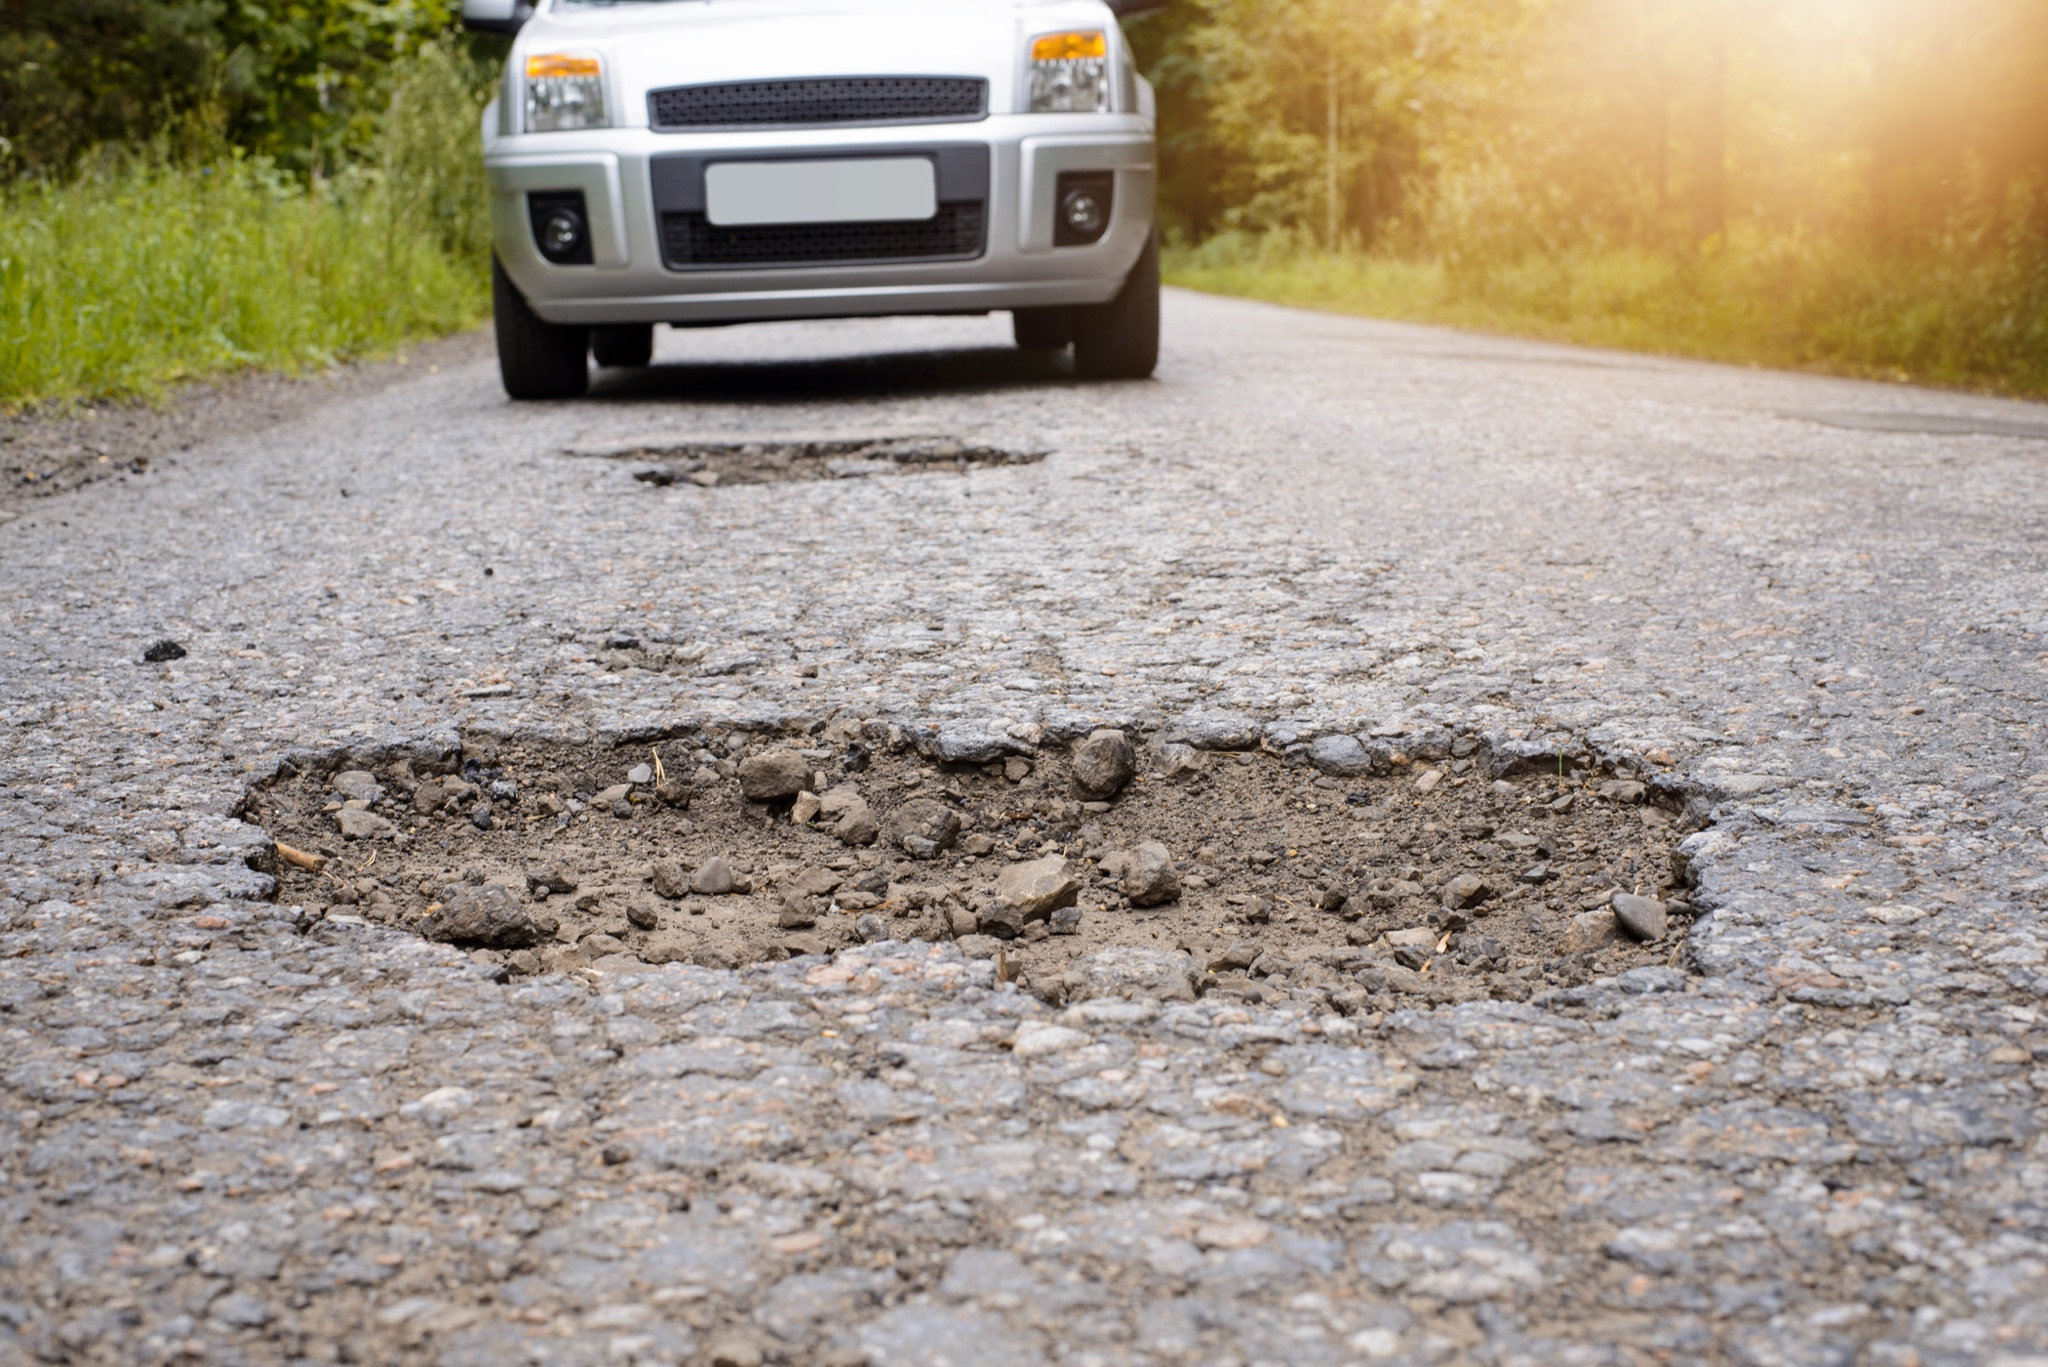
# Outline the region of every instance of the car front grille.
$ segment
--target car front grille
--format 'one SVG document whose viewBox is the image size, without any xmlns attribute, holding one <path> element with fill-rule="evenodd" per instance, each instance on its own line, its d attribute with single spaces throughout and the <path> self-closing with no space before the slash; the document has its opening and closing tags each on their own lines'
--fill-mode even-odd
<svg viewBox="0 0 2048 1367">
<path fill-rule="evenodd" d="M 957 122 L 983 119 L 987 109 L 987 82 L 980 78 L 905 76 L 876 76 L 757 81 L 666 88 L 649 92 L 650 123 L 658 131 L 858 124 Z"/>
<path fill-rule="evenodd" d="M 984 247 L 984 205 L 980 202 L 942 202 L 930 220 L 716 226 L 700 211 L 670 212 L 661 216 L 663 254 L 668 266 L 675 270 L 904 262 L 978 258 Z"/>
</svg>

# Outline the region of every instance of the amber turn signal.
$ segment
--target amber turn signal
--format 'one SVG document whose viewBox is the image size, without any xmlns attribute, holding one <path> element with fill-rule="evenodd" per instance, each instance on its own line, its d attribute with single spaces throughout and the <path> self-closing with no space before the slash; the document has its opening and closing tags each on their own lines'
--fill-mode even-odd
<svg viewBox="0 0 2048 1367">
<path fill-rule="evenodd" d="M 526 61 L 526 76 L 530 79 L 573 77 L 596 77 L 601 74 L 598 58 L 552 54 L 530 55 Z"/>
<path fill-rule="evenodd" d="M 1036 38 L 1032 44 L 1031 55 L 1033 61 L 1038 62 L 1099 58 L 1106 55 L 1106 41 L 1103 31 L 1094 30 L 1049 34 Z"/>
</svg>

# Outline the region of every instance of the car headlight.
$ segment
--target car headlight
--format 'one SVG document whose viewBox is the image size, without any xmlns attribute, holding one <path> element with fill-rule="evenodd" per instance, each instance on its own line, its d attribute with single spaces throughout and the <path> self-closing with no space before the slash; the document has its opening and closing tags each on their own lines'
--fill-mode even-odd
<svg viewBox="0 0 2048 1367">
<path fill-rule="evenodd" d="M 1105 36 L 1099 29 L 1043 35 L 1034 39 L 1031 48 L 1030 112 L 1100 112 L 1109 109 L 1111 75 Z"/>
<path fill-rule="evenodd" d="M 596 57 L 557 54 L 530 55 L 526 61 L 526 131 L 531 132 L 564 131 L 606 126 L 601 65 Z"/>
</svg>

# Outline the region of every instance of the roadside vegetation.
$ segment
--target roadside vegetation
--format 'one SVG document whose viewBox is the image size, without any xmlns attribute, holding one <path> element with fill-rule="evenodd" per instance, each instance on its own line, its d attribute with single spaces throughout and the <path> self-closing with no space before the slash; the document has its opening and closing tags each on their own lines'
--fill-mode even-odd
<svg viewBox="0 0 2048 1367">
<path fill-rule="evenodd" d="M 2048 256 L 2025 248 L 1887 258 L 1845 247 L 1793 242 L 1738 244 L 1711 255 L 1616 248 L 1464 265 L 1350 249 L 1333 253 L 1286 236 L 1225 234 L 1164 255 L 1166 279 L 1185 287 L 1309 308 L 1710 360 L 2037 396 L 2048 395 Z"/>
<path fill-rule="evenodd" d="M 218 53 L 200 43 L 185 54 L 211 79 L 150 86 L 148 101 L 134 97 L 154 76 L 120 60 L 124 47 L 112 42 L 105 67 L 28 90 L 42 66 L 78 56 L 12 34 L 15 68 L 0 78 L 8 175 L 0 190 L 0 403 L 11 406 L 110 397 L 152 397 L 174 382 L 255 366 L 296 372 L 395 350 L 408 342 L 471 325 L 489 313 L 485 192 L 474 140 L 489 68 L 448 30 L 446 10 L 409 31 L 328 32 L 333 64 L 348 58 L 348 42 L 365 43 L 374 59 L 312 71 L 327 90 L 295 103 L 296 69 L 274 62 L 264 68 L 279 87 L 235 95 L 237 64 L 252 64 L 245 48 Z M 104 93 L 112 112 L 66 103 L 73 84 L 88 78 L 114 83 Z M 124 22 L 139 25 L 161 5 L 127 5 Z"/>
<path fill-rule="evenodd" d="M 1384 0 L 1185 0 L 1132 26 L 1160 95 L 1166 278 L 1181 285 L 1299 305 L 1635 349 L 2035 395 L 2048 394 L 2048 9 L 2035 0 L 1732 0 Z"/>
</svg>

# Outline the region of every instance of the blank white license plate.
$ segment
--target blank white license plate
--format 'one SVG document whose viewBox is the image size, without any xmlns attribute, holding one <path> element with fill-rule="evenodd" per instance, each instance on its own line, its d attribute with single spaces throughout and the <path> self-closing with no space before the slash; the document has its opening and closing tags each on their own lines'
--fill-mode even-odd
<svg viewBox="0 0 2048 1367">
<path fill-rule="evenodd" d="M 706 210 L 709 222 L 716 226 L 914 220 L 930 220 L 937 210 L 934 162 L 924 157 L 716 163 L 705 170 Z"/>
</svg>

